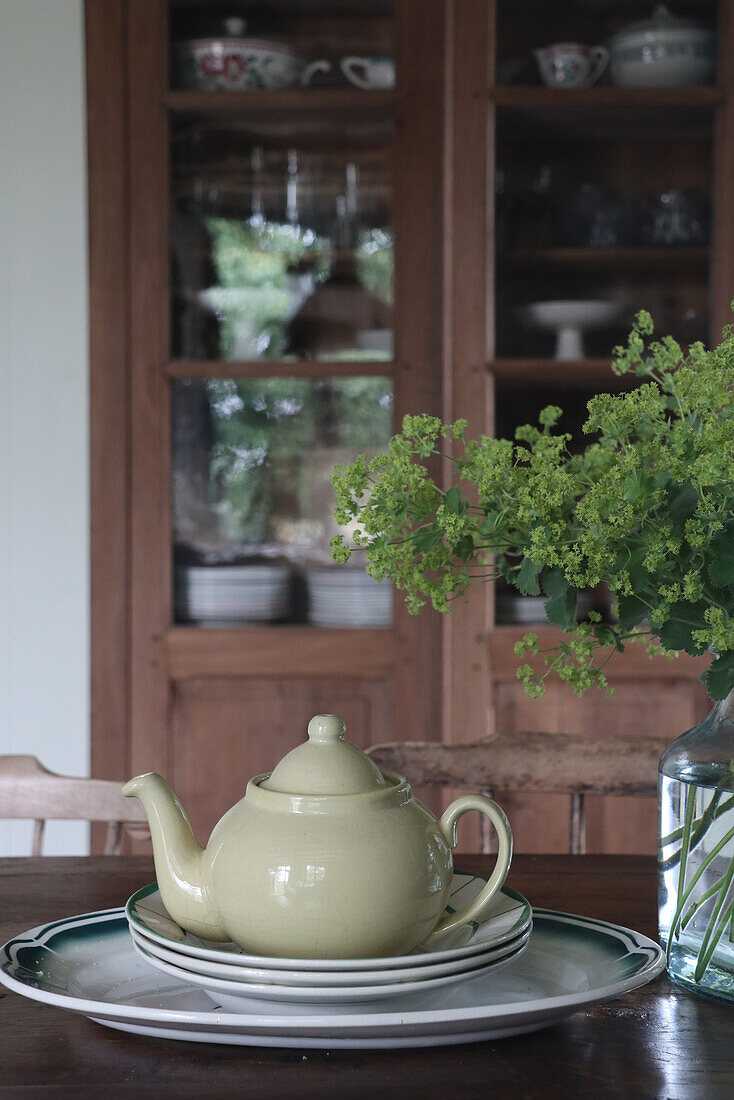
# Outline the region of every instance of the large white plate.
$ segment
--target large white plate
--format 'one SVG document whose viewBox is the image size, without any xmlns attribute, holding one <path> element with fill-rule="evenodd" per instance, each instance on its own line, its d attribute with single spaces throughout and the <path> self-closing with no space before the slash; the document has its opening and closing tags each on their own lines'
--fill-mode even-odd
<svg viewBox="0 0 734 1100">
<path fill-rule="evenodd" d="M 0 949 L 0 983 L 29 998 L 77 1012 L 114 1028 L 157 1037 L 240 1045 L 326 1049 L 360 1049 L 442 1045 L 497 1038 L 538 1029 L 645 984 L 662 971 L 665 957 L 657 944 L 640 934 L 601 921 L 536 909 L 530 943 L 524 954 L 501 971 L 433 992 L 416 993 L 400 1001 L 399 1011 L 385 1011 L 385 1006 L 344 1005 L 305 1010 L 301 1005 L 272 1004 L 264 1015 L 262 1003 L 254 1001 L 237 1014 L 218 1009 L 203 992 L 161 974 L 136 957 L 122 909 L 118 909 L 53 922 L 16 937 Z"/>
<path fill-rule="evenodd" d="M 167 948 L 196 958 L 257 968 L 323 972 L 374 971 L 448 961 L 484 952 L 489 948 L 505 943 L 525 930 L 532 917 L 531 904 L 521 895 L 505 885 L 496 895 L 483 919 L 461 927 L 438 938 L 428 946 L 420 946 L 408 955 L 369 959 L 293 959 L 245 954 L 234 944 L 222 944 L 205 941 L 181 928 L 168 914 L 155 883 L 141 889 L 131 896 L 125 909 L 130 925 L 146 937 Z M 447 908 L 450 913 L 467 906 L 476 896 L 487 881 L 486 877 L 468 872 L 454 871 Z"/>
<path fill-rule="evenodd" d="M 524 936 L 497 950 L 489 961 L 483 957 L 473 970 L 432 978 L 416 983 L 399 982 L 325 987 L 308 985 L 295 986 L 225 979 L 197 973 L 188 968 L 170 964 L 150 954 L 137 938 L 133 937 L 133 944 L 138 955 L 165 974 L 204 989 L 216 1001 L 230 1011 L 240 1011 L 243 1001 L 255 1000 L 294 1003 L 305 1005 L 357 1004 L 409 996 L 419 988 L 421 992 L 451 985 L 500 968 L 506 965 L 526 948 L 530 934 L 529 930 Z"/>
<path fill-rule="evenodd" d="M 416 983 L 475 969 L 517 947 L 529 935 L 531 924 L 524 931 L 500 946 L 489 947 L 487 951 L 449 961 L 416 965 L 411 967 L 353 971 L 315 971 L 249 967 L 229 963 L 226 956 L 220 961 L 211 961 L 190 956 L 162 946 L 131 927 L 132 938 L 149 956 L 180 968 L 188 973 L 236 981 L 306 987 L 346 987 L 400 983 Z"/>
</svg>

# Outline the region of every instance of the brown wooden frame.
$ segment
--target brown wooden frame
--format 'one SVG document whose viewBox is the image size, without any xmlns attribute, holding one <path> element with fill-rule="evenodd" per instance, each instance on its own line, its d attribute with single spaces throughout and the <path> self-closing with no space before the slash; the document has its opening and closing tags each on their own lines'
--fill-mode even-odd
<svg viewBox="0 0 734 1100">
<path fill-rule="evenodd" d="M 94 776 L 125 778 L 130 770 L 129 737 L 129 420 L 130 416 L 128 306 L 129 277 L 128 260 L 129 211 L 128 207 L 126 98 L 127 94 L 126 7 L 124 0 L 92 0 L 85 5 L 87 96 L 90 315 L 90 501 L 91 527 L 91 769 Z"/>
</svg>

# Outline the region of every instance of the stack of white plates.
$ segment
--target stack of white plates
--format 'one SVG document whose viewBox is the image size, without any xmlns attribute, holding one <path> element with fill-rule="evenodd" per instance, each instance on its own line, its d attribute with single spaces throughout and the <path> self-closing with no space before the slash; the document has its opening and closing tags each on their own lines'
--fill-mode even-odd
<svg viewBox="0 0 734 1100">
<path fill-rule="evenodd" d="M 311 568 L 306 573 L 308 593 L 308 621 L 314 625 L 328 627 L 389 627 L 392 622 L 392 586 L 386 581 L 379 583 L 362 570 L 331 568 Z"/>
<path fill-rule="evenodd" d="M 210 943 L 182 930 L 169 916 L 155 884 L 139 891 L 128 900 L 126 913 L 135 949 L 148 963 L 172 977 L 201 988 L 224 1009 L 241 1012 L 243 999 L 328 1005 L 384 1000 L 434 990 L 496 971 L 520 956 L 528 943 L 532 927 L 532 910 L 525 898 L 506 886 L 498 894 L 483 919 L 438 938 L 435 945 L 416 948 L 410 955 L 370 959 L 287 959 L 247 955 L 234 945 Z M 448 902 L 451 910 L 466 906 L 486 884 L 485 877 L 455 871 Z"/>
<path fill-rule="evenodd" d="M 210 626 L 231 626 L 243 622 L 273 621 L 284 618 L 289 613 L 289 570 L 284 565 L 258 565 L 216 566 L 189 566 L 178 568 L 176 576 L 176 602 L 177 618 Z"/>
</svg>

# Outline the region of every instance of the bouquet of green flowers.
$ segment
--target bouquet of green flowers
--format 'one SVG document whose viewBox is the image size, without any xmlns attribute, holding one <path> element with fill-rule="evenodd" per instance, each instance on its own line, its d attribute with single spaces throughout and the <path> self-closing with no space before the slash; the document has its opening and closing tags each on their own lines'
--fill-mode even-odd
<svg viewBox="0 0 734 1100">
<path fill-rule="evenodd" d="M 513 439 L 465 439 L 466 422 L 447 424 L 432 416 L 406 416 L 387 453 L 369 461 L 363 455 L 331 474 L 337 497 L 336 519 L 355 530 L 351 546 L 340 536 L 332 541 L 333 558 L 344 563 L 355 550 L 366 550 L 368 572 L 377 580 L 388 579 L 404 592 L 411 613 L 428 602 L 443 613 L 473 585 L 501 577 L 522 594 L 546 594 L 546 616 L 564 632 L 558 646 L 540 651 L 537 633 L 528 633 L 515 647 L 518 657 L 540 654 L 540 672 L 525 662 L 517 670 L 529 694 L 542 696 L 547 675 L 556 674 L 580 695 L 593 685 L 610 692 L 603 668 L 608 658 L 641 638 L 653 652 L 701 654 L 712 648 L 719 656 L 703 678 L 713 699 L 724 699 L 734 684 L 734 332 L 727 326 L 722 344 L 710 351 L 698 342 L 685 351 L 670 336 L 653 342 L 651 316 L 639 313 L 626 346 L 614 349 L 613 371 L 643 379 L 634 390 L 592 397 L 583 431 L 591 439 L 580 449 L 571 448 L 572 436 L 556 429 L 562 410 L 550 405 L 540 414 L 538 426 L 520 426 Z M 607 580 L 616 604 L 617 622 L 608 624 L 593 612 L 588 622 L 576 623 L 577 591 Z M 442 489 L 431 472 L 448 462 L 453 474 L 450 487 Z"/>
</svg>

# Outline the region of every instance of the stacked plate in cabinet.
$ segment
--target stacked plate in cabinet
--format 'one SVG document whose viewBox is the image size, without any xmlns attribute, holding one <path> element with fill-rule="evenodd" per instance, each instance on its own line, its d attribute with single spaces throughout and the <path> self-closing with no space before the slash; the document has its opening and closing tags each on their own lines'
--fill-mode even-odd
<svg viewBox="0 0 734 1100">
<path fill-rule="evenodd" d="M 506 886 L 500 891 L 483 920 L 436 938 L 435 942 L 406 955 L 371 959 L 284 959 L 245 954 L 233 944 L 209 943 L 185 931 L 169 916 L 155 884 L 136 892 L 127 903 L 126 913 L 135 949 L 141 958 L 170 977 L 201 988 L 225 1010 L 243 1011 L 243 1000 L 329 1005 L 380 1001 L 435 990 L 497 971 L 520 956 L 527 946 L 532 928 L 532 908 L 525 898 Z M 455 871 L 449 894 L 450 911 L 469 904 L 487 882 L 483 876 Z"/>
<path fill-rule="evenodd" d="M 261 622 L 276 621 L 287 616 L 290 608 L 290 570 L 285 566 L 264 564 L 226 566 L 184 566 L 176 570 L 176 610 L 178 619 L 208 626 L 235 626 L 244 622 Z"/>
<path fill-rule="evenodd" d="M 306 573 L 308 596 L 308 621 L 313 625 L 327 627 L 389 627 L 392 622 L 392 587 L 387 581 L 379 583 L 362 570 L 324 567 L 308 569 Z"/>
</svg>

